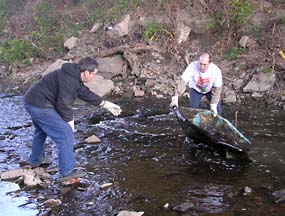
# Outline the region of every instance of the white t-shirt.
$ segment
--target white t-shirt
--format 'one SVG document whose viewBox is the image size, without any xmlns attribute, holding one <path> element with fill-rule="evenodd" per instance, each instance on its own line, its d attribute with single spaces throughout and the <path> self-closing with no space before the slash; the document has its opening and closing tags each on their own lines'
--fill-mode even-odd
<svg viewBox="0 0 285 216">
<path fill-rule="evenodd" d="M 206 93 L 210 91 L 211 91 L 212 87 L 221 87 L 222 85 L 222 75 L 221 71 L 214 63 L 210 63 L 208 70 L 205 72 L 201 72 L 199 68 L 199 61 L 195 61 L 191 63 L 190 63 L 185 70 L 182 75 L 181 77 L 187 84 L 189 81 L 189 88 L 193 88 L 197 91 L 201 93 Z"/>
</svg>

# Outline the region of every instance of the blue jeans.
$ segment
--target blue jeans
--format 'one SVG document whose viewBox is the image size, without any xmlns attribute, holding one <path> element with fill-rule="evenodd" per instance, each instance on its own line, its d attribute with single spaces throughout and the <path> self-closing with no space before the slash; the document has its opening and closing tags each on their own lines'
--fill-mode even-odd
<svg viewBox="0 0 285 216">
<path fill-rule="evenodd" d="M 203 93 L 199 93 L 199 92 L 192 88 L 190 88 L 190 107 L 193 108 L 199 108 L 200 106 L 200 102 L 202 97 L 205 96 L 206 96 L 206 97 L 210 103 L 211 99 L 211 91 L 204 94 Z M 221 102 L 220 100 L 217 106 L 217 110 L 219 115 L 222 113 Z"/>
<path fill-rule="evenodd" d="M 74 154 L 73 152 L 74 134 L 72 129 L 70 125 L 65 121 L 61 117 L 55 109 L 49 108 L 39 108 L 31 105 L 25 102 L 24 106 L 27 111 L 30 115 L 32 119 L 33 124 L 35 128 L 33 138 L 32 146 L 32 150 L 31 154 L 29 158 L 29 162 L 32 166 L 36 166 L 40 165 L 44 158 L 44 146 L 47 136 L 48 136 L 56 143 L 58 151 L 58 157 L 59 177 L 67 175 L 73 171 L 75 164 Z"/>
</svg>

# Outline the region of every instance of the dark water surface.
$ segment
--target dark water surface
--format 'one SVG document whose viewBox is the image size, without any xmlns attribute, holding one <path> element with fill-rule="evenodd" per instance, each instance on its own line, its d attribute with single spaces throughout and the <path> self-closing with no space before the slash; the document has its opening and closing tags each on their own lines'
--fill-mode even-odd
<svg viewBox="0 0 285 216">
<path fill-rule="evenodd" d="M 164 100 L 131 100 L 123 99 L 118 101 L 124 111 L 121 117 L 115 119 L 110 115 L 97 108 L 80 102 L 76 108 L 76 156 L 78 165 L 88 172 L 88 176 L 84 180 L 85 190 L 74 189 L 65 194 L 56 183 L 46 188 L 30 189 L 19 195 L 28 199 L 11 208 L 17 213 L 13 215 L 23 215 L 28 209 L 31 216 L 44 210 L 40 207 L 42 201 L 33 198 L 42 195 L 46 199 L 50 198 L 61 199 L 63 203 L 60 207 L 53 210 L 54 215 L 114 215 L 122 210 L 144 211 L 146 215 L 156 216 L 173 215 L 182 215 L 171 210 L 172 207 L 187 201 L 193 203 L 194 207 L 183 215 L 284 215 L 285 205 L 275 203 L 275 198 L 270 194 L 274 191 L 285 188 L 285 116 L 284 112 L 269 110 L 238 109 L 231 107 L 224 107 L 224 117 L 233 122 L 234 112 L 238 110 L 238 127 L 252 142 L 252 146 L 249 156 L 254 162 L 250 164 L 224 159 L 206 145 L 194 145 L 186 139 L 174 115 L 169 114 L 168 101 Z M 19 168 L 19 161 L 27 159 L 30 149 L 33 130 L 30 119 L 22 107 L 22 96 L 0 98 L 1 113 L 0 132 L 0 171 L 4 171 Z M 49 139 L 46 146 L 46 157 L 52 161 L 51 167 L 57 167 L 57 156 L 56 145 Z M 3 199 L 14 194 L 2 195 L 8 191 L 1 185 L 10 183 L 1 181 L 0 197 L 0 209 L 4 209 Z M 101 140 L 101 144 L 85 144 L 84 139 L 92 135 L 97 135 Z M 111 182 L 115 184 L 109 188 L 102 191 L 99 185 Z M 245 187 L 250 187 L 253 191 L 247 195 L 242 194 Z M 39 207 L 35 213 L 35 207 L 24 203 L 32 203 Z M 166 202 L 170 205 L 169 209 L 161 208 Z M 11 197 L 5 203 L 13 202 Z"/>
</svg>

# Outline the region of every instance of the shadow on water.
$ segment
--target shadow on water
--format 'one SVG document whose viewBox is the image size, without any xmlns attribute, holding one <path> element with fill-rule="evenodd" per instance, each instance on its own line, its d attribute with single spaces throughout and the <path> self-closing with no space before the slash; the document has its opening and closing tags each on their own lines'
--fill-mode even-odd
<svg viewBox="0 0 285 216">
<path fill-rule="evenodd" d="M 122 210 L 144 211 L 146 215 L 182 215 L 171 210 L 173 206 L 189 201 L 195 205 L 188 213 L 195 215 L 281 215 L 284 211 L 284 205 L 274 203 L 271 192 L 284 188 L 285 133 L 284 129 L 285 115 L 276 111 L 270 112 L 255 110 L 248 111 L 239 109 L 238 126 L 252 142 L 252 147 L 249 154 L 254 163 L 244 163 L 234 160 L 227 160 L 214 150 L 203 144 L 195 145 L 185 137 L 173 114 L 169 114 L 168 101 L 164 100 L 133 100 L 123 99 L 118 102 L 122 107 L 124 111 L 119 118 L 114 118 L 109 114 L 92 106 L 79 102 L 76 108 L 76 158 L 79 166 L 85 169 L 88 174 L 83 183 L 84 190 L 73 189 L 66 193 L 56 184 L 43 189 L 31 189 L 27 192 L 34 196 L 41 194 L 46 198 L 58 198 L 62 200 L 62 205 L 51 212 L 57 215 L 113 215 Z M 0 127 L 1 144 L 0 151 L 0 171 L 18 168 L 19 160 L 26 159 L 29 154 L 33 129 L 30 125 L 31 121 L 21 106 L 21 97 L 5 97 L 0 100 L 2 121 Z M 52 160 L 52 167 L 56 167 L 56 145 L 49 140 L 46 149 L 46 156 Z M 95 134 L 101 139 L 101 144 L 86 144 L 83 139 Z M 224 112 L 225 118 L 233 121 L 234 109 L 225 107 Z M 101 190 L 100 185 L 109 182 L 114 183 L 109 189 Z M 244 194 L 244 187 L 251 187 L 252 193 Z M 166 202 L 171 206 L 167 209 L 161 208 Z"/>
</svg>

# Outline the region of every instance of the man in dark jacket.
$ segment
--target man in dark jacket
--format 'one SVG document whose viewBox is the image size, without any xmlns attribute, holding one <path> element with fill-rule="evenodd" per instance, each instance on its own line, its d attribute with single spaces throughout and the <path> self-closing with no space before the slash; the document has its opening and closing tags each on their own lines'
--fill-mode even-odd
<svg viewBox="0 0 285 216">
<path fill-rule="evenodd" d="M 122 112 L 121 108 L 117 105 L 108 101 L 104 100 L 86 87 L 83 83 L 88 83 L 96 76 L 98 64 L 96 60 L 87 56 L 78 62 L 80 63 L 66 63 L 62 65 L 61 69 L 56 70 L 46 75 L 41 79 L 27 91 L 24 97 L 24 104 L 25 108 L 30 115 L 35 128 L 32 145 L 32 151 L 29 160 L 29 164 L 33 167 L 38 167 L 42 162 L 44 158 L 44 143 L 48 135 L 57 145 L 58 151 L 58 156 L 59 176 L 61 181 L 82 177 L 84 173 L 74 170 L 75 162 L 73 151 L 74 135 L 74 123 L 72 106 L 77 98 L 110 111 L 113 115 L 117 116 Z"/>
</svg>

